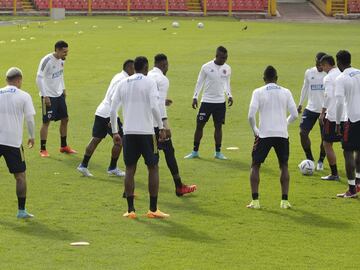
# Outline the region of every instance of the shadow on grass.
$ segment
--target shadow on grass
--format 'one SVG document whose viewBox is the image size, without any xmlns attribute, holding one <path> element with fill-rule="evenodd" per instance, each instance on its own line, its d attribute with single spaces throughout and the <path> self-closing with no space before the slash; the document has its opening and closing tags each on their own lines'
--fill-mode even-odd
<svg viewBox="0 0 360 270">
<path fill-rule="evenodd" d="M 330 228 L 342 230 L 351 228 L 353 226 L 345 221 L 331 219 L 305 210 L 300 209 L 280 210 L 277 211 L 264 209 L 263 211 L 267 213 L 275 215 L 289 219 L 297 223 L 305 225 L 316 226 L 314 227 Z"/>
<path fill-rule="evenodd" d="M 18 222 L 12 222 L 0 220 L 0 225 L 16 232 L 31 236 L 34 236 L 39 238 L 43 238 L 62 241 L 65 240 L 70 240 L 77 239 L 80 237 L 65 229 L 57 227 L 54 225 L 48 226 L 36 220 L 32 219 L 33 220 L 18 220 Z"/>
</svg>

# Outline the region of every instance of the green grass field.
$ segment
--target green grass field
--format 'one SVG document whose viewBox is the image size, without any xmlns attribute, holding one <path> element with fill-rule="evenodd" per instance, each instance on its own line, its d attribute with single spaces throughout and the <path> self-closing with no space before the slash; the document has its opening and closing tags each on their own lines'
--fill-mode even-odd
<svg viewBox="0 0 360 270">
<path fill-rule="evenodd" d="M 336 193 L 345 191 L 347 185 L 340 145 L 335 146 L 342 181 L 334 183 L 322 182 L 319 177 L 329 172 L 329 165 L 325 162 L 325 171 L 306 178 L 300 174 L 296 165 L 304 159 L 298 134 L 298 120 L 290 128 L 291 153 L 289 162 L 291 181 L 289 200 L 294 205 L 292 210 L 279 209 L 280 195 L 279 173 L 275 153 L 271 153 L 262 168 L 260 189 L 262 209 L 255 212 L 244 207 L 250 200 L 249 172 L 253 139 L 247 120 L 247 112 L 252 90 L 262 85 L 262 72 L 269 63 L 278 68 L 279 84 L 291 89 L 297 103 L 305 69 L 313 65 L 315 55 L 319 50 L 334 55 L 340 49 L 348 49 L 353 54 L 353 65 L 360 68 L 360 23 L 324 24 L 238 21 L 226 18 L 200 19 L 206 26 L 202 30 L 195 28 L 199 19 L 183 18 L 149 18 L 136 20 L 124 17 L 71 18 L 57 22 L 48 21 L 0 27 L 0 73 L 2 77 L 10 66 L 20 66 L 24 74 L 23 88 L 31 94 L 37 111 L 36 121 L 38 131 L 41 123 L 41 106 L 35 82 L 36 73 L 40 59 L 53 50 L 53 44 L 60 39 L 66 40 L 71 46 L 65 70 L 65 80 L 68 96 L 67 100 L 70 117 L 68 143 L 80 152 L 76 156 L 66 156 L 58 152 L 59 142 L 58 123 L 51 123 L 48 141 L 50 159 L 39 159 L 39 139 L 37 130 L 36 149 L 26 150 L 28 185 L 27 209 L 37 217 L 28 221 L 16 220 L 15 181 L 8 172 L 4 160 L 0 160 L 0 214 L 0 269 L 357 269 L 360 256 L 356 247 L 356 234 L 359 227 L 359 200 L 344 200 L 335 198 Z M 84 149 L 90 138 L 95 109 L 102 99 L 113 75 L 119 71 L 124 60 L 140 55 L 146 55 L 151 62 L 154 55 L 161 51 L 169 56 L 170 97 L 174 102 L 168 112 L 181 175 L 185 183 L 196 183 L 199 189 L 195 194 L 181 198 L 175 196 L 171 175 L 161 154 L 159 208 L 172 216 L 166 220 L 148 220 L 143 215 L 148 209 L 147 179 L 145 167 L 141 159 L 136 177 L 136 209 L 140 217 L 136 220 L 127 220 L 121 216 L 127 210 L 126 201 L 122 199 L 123 179 L 107 177 L 106 171 L 109 161 L 112 142 L 109 137 L 100 145 L 90 162 L 90 170 L 96 176 L 90 179 L 81 177 L 76 169 L 82 158 Z M 193 91 L 201 65 L 214 57 L 215 49 L 220 43 L 229 49 L 228 63 L 232 66 L 232 87 L 235 104 L 227 112 L 227 122 L 224 127 L 223 150 L 229 161 L 213 160 L 213 129 L 211 121 L 206 127 L 200 148 L 201 160 L 183 160 L 192 149 L 196 112 L 191 107 Z M 317 128 L 312 133 L 314 155 L 318 156 L 319 133 Z M 69 242 L 88 241 L 91 245 L 87 247 L 71 247 Z M 180 29 L 171 28 L 172 20 L 180 21 Z M 239 146 L 239 151 L 227 151 L 228 146 Z M 118 167 L 125 168 L 121 158 Z M 247 24 L 248 30 L 240 31 Z"/>
</svg>

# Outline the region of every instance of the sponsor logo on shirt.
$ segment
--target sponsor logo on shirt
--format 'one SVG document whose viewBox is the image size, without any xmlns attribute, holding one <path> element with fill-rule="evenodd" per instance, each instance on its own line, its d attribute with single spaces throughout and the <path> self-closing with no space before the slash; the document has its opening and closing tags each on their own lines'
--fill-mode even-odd
<svg viewBox="0 0 360 270">
<path fill-rule="evenodd" d="M 268 86 L 267 85 L 266 90 L 271 90 L 280 89 L 280 87 L 279 86 L 271 85 L 272 86 Z"/>
<path fill-rule="evenodd" d="M 311 90 L 316 90 L 314 91 L 319 90 L 324 90 L 324 85 L 322 84 L 313 84 L 309 87 L 311 87 Z"/>
<path fill-rule="evenodd" d="M 52 79 L 58 78 L 59 77 L 63 75 L 63 70 L 60 70 L 52 74 Z"/>
<path fill-rule="evenodd" d="M 360 75 L 360 71 L 355 71 L 348 74 L 350 75 L 348 76 L 353 77 L 359 75 Z"/>
<path fill-rule="evenodd" d="M 0 89 L 0 94 L 13 93 L 17 92 L 16 91 L 16 89 L 14 88 L 11 88 L 7 89 Z"/>
</svg>

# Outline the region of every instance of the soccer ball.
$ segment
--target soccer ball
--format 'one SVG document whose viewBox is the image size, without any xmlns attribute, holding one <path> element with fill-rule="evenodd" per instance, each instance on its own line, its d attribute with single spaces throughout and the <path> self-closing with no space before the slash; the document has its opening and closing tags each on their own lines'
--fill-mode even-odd
<svg viewBox="0 0 360 270">
<path fill-rule="evenodd" d="M 172 27 L 177 28 L 179 27 L 179 23 L 176 21 L 175 20 L 172 24 Z"/>
<path fill-rule="evenodd" d="M 202 28 L 204 28 L 204 24 L 201 22 L 200 21 L 197 25 L 197 27 L 201 29 Z"/>
<path fill-rule="evenodd" d="M 299 165 L 300 172 L 304 175 L 311 175 L 313 174 L 315 169 L 315 165 L 313 161 L 311 160 L 303 160 Z"/>
</svg>

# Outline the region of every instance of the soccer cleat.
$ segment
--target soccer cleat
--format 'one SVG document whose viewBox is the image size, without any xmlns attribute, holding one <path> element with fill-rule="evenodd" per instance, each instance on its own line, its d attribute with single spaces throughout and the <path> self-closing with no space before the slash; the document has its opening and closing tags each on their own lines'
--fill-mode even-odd
<svg viewBox="0 0 360 270">
<path fill-rule="evenodd" d="M 40 156 L 43 157 L 49 157 L 50 156 L 47 150 L 40 150 Z"/>
<path fill-rule="evenodd" d="M 329 174 L 331 175 L 321 177 L 322 180 L 333 181 L 339 181 L 340 179 L 341 178 L 337 175 L 333 175 Z"/>
<path fill-rule="evenodd" d="M 82 173 L 83 176 L 88 177 L 93 177 L 93 176 L 90 172 L 87 167 L 84 167 L 81 163 L 77 168 L 77 170 L 81 173 Z"/>
<path fill-rule="evenodd" d="M 131 213 L 128 212 L 124 213 L 123 216 L 124 217 L 131 219 L 135 219 L 137 217 L 135 212 L 133 211 L 129 212 Z"/>
<path fill-rule="evenodd" d="M 21 210 L 19 209 L 17 214 L 17 218 L 22 219 L 32 218 L 35 216 L 29 213 L 25 210 Z"/>
<path fill-rule="evenodd" d="M 281 200 L 280 204 L 280 208 L 285 209 L 290 209 L 292 207 L 288 200 Z"/>
<path fill-rule="evenodd" d="M 162 212 L 158 209 L 154 212 L 153 213 L 150 209 L 147 213 L 146 216 L 149 218 L 166 218 L 170 216 L 171 215 Z"/>
<path fill-rule="evenodd" d="M 110 168 L 107 172 L 109 176 L 114 176 L 123 177 L 125 176 L 125 172 L 124 172 L 118 168 L 117 168 L 110 170 Z"/>
<path fill-rule="evenodd" d="M 215 157 L 217 159 L 221 160 L 225 160 L 229 159 L 220 152 L 215 152 L 214 158 Z"/>
<path fill-rule="evenodd" d="M 255 209 L 260 209 L 260 205 L 259 200 L 252 200 L 249 205 L 245 206 L 248 208 Z"/>
<path fill-rule="evenodd" d="M 323 162 L 319 161 L 318 162 L 316 168 L 317 171 L 323 171 L 324 169 L 324 167 Z"/>
<path fill-rule="evenodd" d="M 356 198 L 358 197 L 357 193 L 351 193 L 349 190 L 344 193 L 337 194 L 337 197 L 342 198 Z"/>
<path fill-rule="evenodd" d="M 69 146 L 64 146 L 66 147 L 61 147 L 60 150 L 61 153 L 74 154 L 78 153 L 77 152 L 77 151 L 73 149 Z"/>
<path fill-rule="evenodd" d="M 192 151 L 192 152 L 184 157 L 186 159 L 190 159 L 199 158 L 199 156 L 198 151 Z"/>
<path fill-rule="evenodd" d="M 176 191 L 175 191 L 177 196 L 179 196 L 179 197 L 184 195 L 188 193 L 192 193 L 192 192 L 196 191 L 197 187 L 196 185 L 188 185 L 182 184 L 182 186 L 180 187 L 176 187 Z"/>
</svg>

